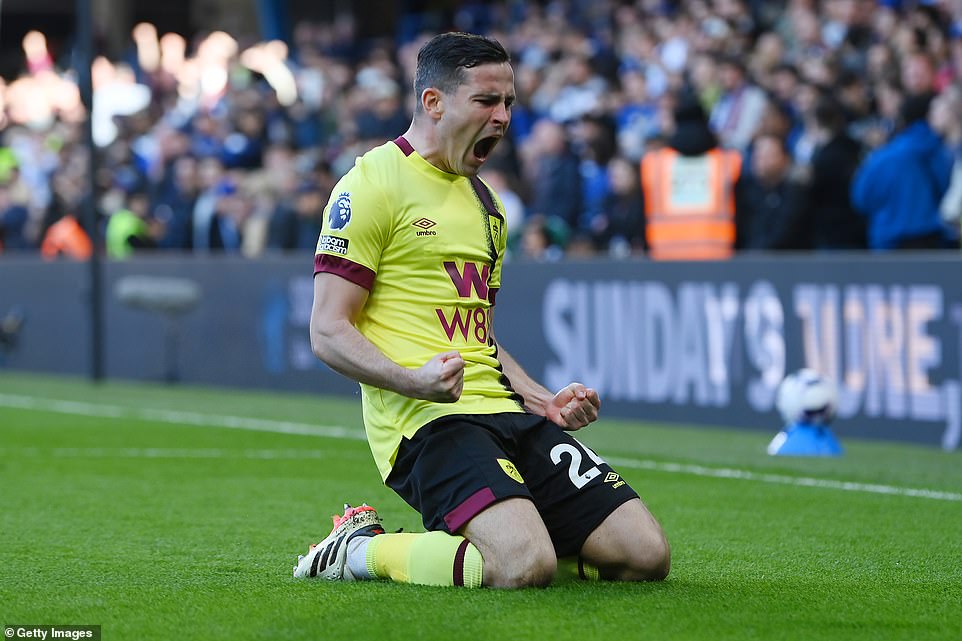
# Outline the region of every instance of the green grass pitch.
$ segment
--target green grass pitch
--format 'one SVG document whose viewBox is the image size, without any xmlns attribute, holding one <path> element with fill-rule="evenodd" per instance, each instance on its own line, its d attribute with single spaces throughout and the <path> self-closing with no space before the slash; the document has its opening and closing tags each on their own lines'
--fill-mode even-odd
<svg viewBox="0 0 962 641">
<path fill-rule="evenodd" d="M 345 502 L 368 502 L 378 508 L 388 529 L 421 530 L 418 516 L 380 483 L 361 430 L 359 400 L 114 383 L 100 385 L 7 372 L 0 377 L 0 624 L 101 624 L 103 639 L 293 640 L 502 639 L 539 641 L 568 639 L 909 640 L 962 638 L 962 454 L 912 446 L 845 440 L 846 456 L 836 459 L 803 460 L 767 456 L 763 450 L 772 434 L 604 420 L 581 433 L 581 438 L 615 466 L 640 493 L 663 524 L 673 548 L 673 569 L 667 582 L 655 584 L 586 583 L 562 577 L 548 589 L 473 591 L 376 583 L 326 584 L 291 579 L 294 556 L 328 533 L 331 515 Z"/>
</svg>

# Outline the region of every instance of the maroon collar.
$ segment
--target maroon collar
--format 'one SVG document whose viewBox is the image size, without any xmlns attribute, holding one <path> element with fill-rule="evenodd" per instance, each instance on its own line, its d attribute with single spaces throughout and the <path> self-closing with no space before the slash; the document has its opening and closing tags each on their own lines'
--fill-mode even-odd
<svg viewBox="0 0 962 641">
<path fill-rule="evenodd" d="M 398 136 L 397 138 L 393 140 L 393 143 L 396 144 L 405 156 L 409 156 L 415 151 L 412 145 L 402 136 Z"/>
</svg>

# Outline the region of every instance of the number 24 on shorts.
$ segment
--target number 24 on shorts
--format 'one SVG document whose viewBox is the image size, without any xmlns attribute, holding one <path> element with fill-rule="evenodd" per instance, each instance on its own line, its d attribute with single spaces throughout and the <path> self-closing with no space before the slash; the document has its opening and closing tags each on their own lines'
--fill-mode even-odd
<svg viewBox="0 0 962 641">
<path fill-rule="evenodd" d="M 581 489 L 590 481 L 599 476 L 601 472 L 597 465 L 601 465 L 606 462 L 589 448 L 578 442 L 584 452 L 596 465 L 590 467 L 582 473 L 581 469 L 583 458 L 583 454 L 578 448 L 571 444 L 565 443 L 559 444 L 553 447 L 550 452 L 550 458 L 555 465 L 561 464 L 563 458 L 568 458 L 568 476 L 575 487 Z"/>
</svg>

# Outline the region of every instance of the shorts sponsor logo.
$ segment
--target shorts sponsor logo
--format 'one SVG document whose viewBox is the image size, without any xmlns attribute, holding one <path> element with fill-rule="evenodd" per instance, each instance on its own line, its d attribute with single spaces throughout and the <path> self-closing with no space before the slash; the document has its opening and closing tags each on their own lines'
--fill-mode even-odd
<svg viewBox="0 0 962 641">
<path fill-rule="evenodd" d="M 436 236 L 438 233 L 430 228 L 436 226 L 436 222 L 422 217 L 412 223 L 412 225 L 420 229 L 416 233 L 417 236 Z"/>
<path fill-rule="evenodd" d="M 620 480 L 619 474 L 612 472 L 608 472 L 604 480 L 604 483 L 613 483 L 612 488 L 614 489 L 619 487 L 625 484 L 624 480 Z"/>
<path fill-rule="evenodd" d="M 497 461 L 505 473 L 511 478 L 519 483 L 525 483 L 520 473 L 512 462 L 506 459 L 499 459 Z"/>
<path fill-rule="evenodd" d="M 329 235 L 321 235 L 317 245 L 317 252 L 325 252 L 334 253 L 342 255 L 346 255 L 348 250 L 349 240 L 347 239 Z"/>
</svg>

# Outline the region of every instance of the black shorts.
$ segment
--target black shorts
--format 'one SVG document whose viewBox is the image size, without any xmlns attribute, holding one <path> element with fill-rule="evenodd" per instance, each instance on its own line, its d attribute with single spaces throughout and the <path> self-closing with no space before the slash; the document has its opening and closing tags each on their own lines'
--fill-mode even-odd
<svg viewBox="0 0 962 641">
<path fill-rule="evenodd" d="M 534 502 L 546 526 L 559 558 L 577 554 L 590 534 L 621 504 L 638 496 L 628 484 L 593 452 L 551 421 L 539 416 L 523 413 L 503 413 L 488 415 L 455 415 L 440 418 L 422 427 L 412 439 L 403 439 L 386 484 L 421 514 L 425 529 L 456 533 L 471 519 L 493 503 L 511 497 L 526 497 Z"/>
</svg>

